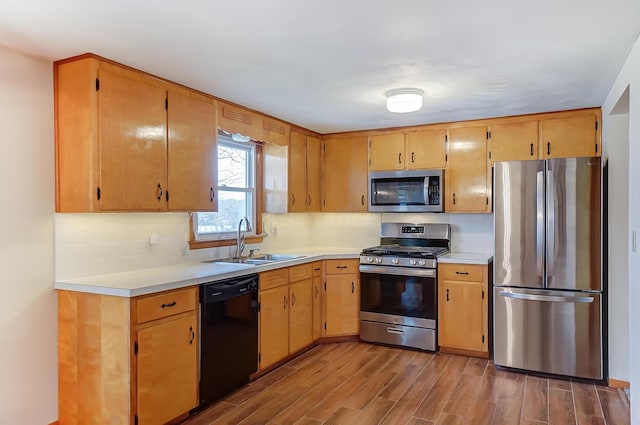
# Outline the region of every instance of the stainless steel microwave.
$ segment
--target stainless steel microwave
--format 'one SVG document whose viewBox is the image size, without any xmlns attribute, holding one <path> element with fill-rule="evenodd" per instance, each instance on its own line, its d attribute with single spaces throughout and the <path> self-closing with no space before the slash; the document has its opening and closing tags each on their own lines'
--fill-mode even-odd
<svg viewBox="0 0 640 425">
<path fill-rule="evenodd" d="M 369 192 L 369 203 L 368 210 L 372 212 L 443 212 L 444 182 L 444 173 L 442 169 L 431 169 L 429 170 L 387 171 L 379 172 L 369 172 L 368 178 Z"/>
</svg>

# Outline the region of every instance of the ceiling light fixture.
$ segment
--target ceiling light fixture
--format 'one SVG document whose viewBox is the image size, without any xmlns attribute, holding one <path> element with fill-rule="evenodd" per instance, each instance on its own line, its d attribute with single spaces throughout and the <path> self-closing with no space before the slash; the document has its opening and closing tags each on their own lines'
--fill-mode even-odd
<svg viewBox="0 0 640 425">
<path fill-rule="evenodd" d="M 423 90 L 412 88 L 402 88 L 391 90 L 385 93 L 387 97 L 386 104 L 388 111 L 395 113 L 404 113 L 413 112 L 421 109 L 423 105 Z"/>
</svg>

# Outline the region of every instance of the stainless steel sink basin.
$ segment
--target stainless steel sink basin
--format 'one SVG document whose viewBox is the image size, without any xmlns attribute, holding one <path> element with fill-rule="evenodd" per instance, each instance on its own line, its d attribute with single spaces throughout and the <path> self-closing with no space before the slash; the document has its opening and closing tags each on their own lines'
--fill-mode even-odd
<svg viewBox="0 0 640 425">
<path fill-rule="evenodd" d="M 214 262 L 227 263 L 244 264 L 257 265 L 268 264 L 276 262 L 289 260 L 304 257 L 299 255 L 277 254 L 262 254 L 250 257 L 232 258 L 234 257 L 228 258 L 211 260 L 207 260 L 203 262 Z"/>
</svg>

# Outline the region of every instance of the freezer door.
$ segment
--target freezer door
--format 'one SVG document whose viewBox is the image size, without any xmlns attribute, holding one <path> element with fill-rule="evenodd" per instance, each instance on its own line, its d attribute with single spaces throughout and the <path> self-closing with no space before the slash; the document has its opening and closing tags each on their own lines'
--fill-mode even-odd
<svg viewBox="0 0 640 425">
<path fill-rule="evenodd" d="M 543 287 L 544 265 L 544 218 L 545 211 L 544 194 L 544 161 L 521 161 L 519 162 L 499 162 L 494 164 L 494 211 L 495 241 L 494 274 L 496 285 L 538 288 Z"/>
<path fill-rule="evenodd" d="M 494 292 L 494 363 L 497 365 L 526 370 L 593 379 L 603 379 L 602 361 L 601 295 L 597 293 L 539 290 L 529 290 L 495 287 Z"/>
<path fill-rule="evenodd" d="M 573 158 L 548 160 L 546 177 L 547 195 L 547 256 L 546 260 L 547 274 L 547 288 L 552 289 L 585 290 L 601 291 L 601 173 L 600 158 L 593 158 Z"/>
</svg>

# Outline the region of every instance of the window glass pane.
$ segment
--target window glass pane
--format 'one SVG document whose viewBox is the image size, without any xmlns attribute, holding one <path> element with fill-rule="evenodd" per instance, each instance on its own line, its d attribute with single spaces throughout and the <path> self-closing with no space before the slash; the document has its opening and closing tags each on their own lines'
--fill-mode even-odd
<svg viewBox="0 0 640 425">
<path fill-rule="evenodd" d="M 228 146 L 220 144 L 218 147 L 218 185 L 221 187 L 249 187 L 249 174 L 248 169 L 249 151 L 235 147 Z"/>
<path fill-rule="evenodd" d="M 220 190 L 218 201 L 218 213 L 198 213 L 198 233 L 206 233 L 235 232 L 240 219 L 246 216 L 252 221 L 252 192 L 236 192 Z"/>
</svg>

